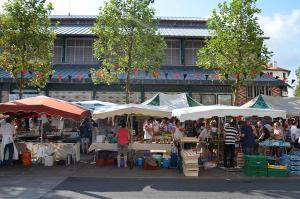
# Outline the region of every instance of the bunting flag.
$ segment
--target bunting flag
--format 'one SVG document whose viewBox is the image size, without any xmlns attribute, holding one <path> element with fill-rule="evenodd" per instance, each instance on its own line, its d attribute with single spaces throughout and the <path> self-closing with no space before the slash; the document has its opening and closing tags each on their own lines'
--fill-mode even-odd
<svg viewBox="0 0 300 199">
<path fill-rule="evenodd" d="M 78 73 L 76 78 L 78 78 L 76 79 L 80 81 L 84 78 L 83 77 L 81 73 Z"/>
<path fill-rule="evenodd" d="M 180 74 L 178 73 L 173 73 L 173 78 L 174 80 L 178 80 L 180 76 Z"/>
<path fill-rule="evenodd" d="M 21 71 L 22 75 L 25 75 L 27 73 L 26 69 L 24 69 Z"/>
<path fill-rule="evenodd" d="M 216 73 L 214 77 L 216 80 L 220 80 L 221 79 L 221 75 L 218 73 Z"/>
<path fill-rule="evenodd" d="M 194 78 L 198 80 L 200 79 L 200 74 L 194 74 Z"/>
<path fill-rule="evenodd" d="M 102 70 L 98 70 L 96 73 L 96 76 L 99 78 L 103 77 L 104 74 Z"/>
<path fill-rule="evenodd" d="M 38 78 L 42 78 L 43 77 L 43 73 L 42 72 L 38 72 L 37 76 Z"/>
<path fill-rule="evenodd" d="M 155 78 L 159 78 L 160 76 L 160 72 L 158 71 L 153 71 L 152 76 Z"/>
<path fill-rule="evenodd" d="M 62 79 L 62 75 L 60 73 L 57 75 L 57 78 L 60 82 Z"/>
<path fill-rule="evenodd" d="M 139 72 L 140 71 L 136 68 L 134 68 L 134 76 L 138 76 Z"/>
</svg>

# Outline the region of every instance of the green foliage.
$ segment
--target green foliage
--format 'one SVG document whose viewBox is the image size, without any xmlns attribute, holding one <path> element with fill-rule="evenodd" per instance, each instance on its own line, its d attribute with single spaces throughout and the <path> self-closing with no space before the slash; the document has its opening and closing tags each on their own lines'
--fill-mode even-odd
<svg viewBox="0 0 300 199">
<path fill-rule="evenodd" d="M 104 7 L 100 7 L 100 12 L 95 25 L 92 30 L 98 38 L 94 44 L 94 54 L 102 63 L 100 70 L 92 70 L 92 80 L 97 84 L 102 82 L 107 84 L 116 83 L 118 80 L 120 75 L 125 74 L 126 76 L 125 85 L 126 97 L 126 102 L 128 103 L 130 89 L 131 75 L 134 70 L 154 71 L 161 65 L 164 55 L 164 50 L 166 46 L 163 38 L 158 34 L 157 25 L 158 21 L 154 19 L 154 10 L 149 5 L 154 2 L 147 0 L 110 0 L 105 3 Z"/>
<path fill-rule="evenodd" d="M 51 3 L 46 5 L 46 0 L 8 0 L 4 5 L 4 11 L 0 17 L 0 44 L 1 48 L 0 53 L 0 66 L 10 73 L 13 78 L 17 80 L 20 92 L 21 99 L 24 86 L 31 86 L 44 87 L 48 81 L 50 76 L 53 72 L 51 65 L 52 50 L 55 37 L 54 30 L 50 28 L 51 24 L 50 20 L 48 16 L 53 8 Z M 24 74 L 30 71 L 33 77 L 28 80 L 24 79 Z"/>
<path fill-rule="evenodd" d="M 297 81 L 298 79 L 297 83 L 298 82 L 295 90 L 294 91 L 294 96 L 299 97 L 300 97 L 300 86 L 299 82 L 300 78 L 300 69 L 299 67 L 296 71 Z"/>
<path fill-rule="evenodd" d="M 261 12 L 256 6 L 256 0 L 233 0 L 229 3 L 225 2 L 218 5 L 219 10 L 214 9 L 209 20 L 208 25 L 210 31 L 211 37 L 210 39 L 206 40 L 206 46 L 199 50 L 197 64 L 205 68 L 218 70 L 224 77 L 229 74 L 235 76 L 236 80 L 233 86 L 234 98 L 234 104 L 237 105 L 237 99 L 238 91 L 242 83 L 253 78 L 264 69 L 273 54 L 267 48 L 264 43 L 264 34 L 258 23 L 257 15 Z"/>
</svg>

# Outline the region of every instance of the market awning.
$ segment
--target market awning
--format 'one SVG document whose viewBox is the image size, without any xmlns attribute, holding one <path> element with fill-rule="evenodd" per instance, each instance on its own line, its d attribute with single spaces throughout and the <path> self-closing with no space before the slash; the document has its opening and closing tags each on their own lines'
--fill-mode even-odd
<svg viewBox="0 0 300 199">
<path fill-rule="evenodd" d="M 180 109 L 176 109 L 172 111 L 172 116 L 177 117 L 180 121 L 195 120 L 199 119 L 200 118 L 209 118 L 217 116 L 217 117 L 234 116 L 232 117 L 240 116 L 249 117 L 253 116 L 264 117 L 278 118 L 278 117 L 282 118 L 286 118 L 286 111 L 278 110 L 259 109 L 255 108 L 247 108 L 232 106 L 216 105 L 212 105 L 210 106 L 206 106 L 192 107 Z"/>
<path fill-rule="evenodd" d="M 134 114 L 135 115 L 140 115 L 156 117 L 166 117 L 170 118 L 171 116 L 171 110 L 166 107 L 160 107 L 152 106 L 141 104 L 125 104 L 123 105 L 119 105 L 108 107 L 98 109 L 94 111 L 93 115 L 93 119 L 105 119 L 105 118 L 123 115 L 129 114 L 128 115 Z"/>
<path fill-rule="evenodd" d="M 249 108 L 259 108 L 271 110 L 283 110 L 287 112 L 287 116 L 290 117 L 295 117 L 300 116 L 300 98 L 298 97 L 278 97 L 262 95 L 260 95 L 245 104 L 240 107 Z"/>
<path fill-rule="evenodd" d="M 158 106 L 168 107 L 171 109 L 182 108 L 189 107 L 199 106 L 203 105 L 201 104 L 192 98 L 188 95 L 184 93 L 171 95 L 162 93 L 159 93 L 155 95 L 155 96 L 148 100 L 143 103 L 143 104 L 147 105 Z"/>
<path fill-rule="evenodd" d="M 84 108 L 66 101 L 56 99 L 44 96 L 38 96 L 34 97 L 18 100 L 11 102 L 4 103 L 0 103 L 0 112 L 4 114 L 7 113 L 35 113 L 41 114 L 43 113 L 49 115 L 55 115 L 60 116 L 64 118 L 68 118 L 76 120 L 80 120 L 90 116 L 91 115 L 90 111 Z"/>
<path fill-rule="evenodd" d="M 95 100 L 90 100 L 92 101 L 83 101 L 73 102 L 73 103 L 78 105 L 83 106 L 83 107 L 93 111 L 97 109 L 110 106 L 114 106 L 118 104 L 107 102 Z"/>
</svg>

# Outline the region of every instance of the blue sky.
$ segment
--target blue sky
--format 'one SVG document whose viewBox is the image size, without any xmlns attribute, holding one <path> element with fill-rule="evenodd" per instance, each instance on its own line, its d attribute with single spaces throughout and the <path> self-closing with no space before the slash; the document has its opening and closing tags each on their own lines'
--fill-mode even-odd
<svg viewBox="0 0 300 199">
<path fill-rule="evenodd" d="M 266 41 L 267 46 L 275 53 L 271 61 L 277 61 L 278 65 L 285 68 L 290 69 L 292 73 L 289 79 L 295 79 L 295 75 L 294 72 L 296 68 L 300 67 L 300 0 L 258 0 L 257 6 L 263 10 L 259 17 L 261 26 L 266 35 L 270 37 L 270 40 Z M 199 17 L 208 17 L 212 9 L 217 7 L 217 3 L 224 1 L 222 0 L 155 0 L 154 6 L 157 12 L 156 16 Z M 70 11 L 71 14 L 85 14 L 94 15 L 98 13 L 99 6 L 103 4 L 103 0 L 47 0 L 53 3 L 54 7 L 52 14 L 66 14 Z M 0 5 L 2 5 L 5 0 L 0 0 Z"/>
</svg>

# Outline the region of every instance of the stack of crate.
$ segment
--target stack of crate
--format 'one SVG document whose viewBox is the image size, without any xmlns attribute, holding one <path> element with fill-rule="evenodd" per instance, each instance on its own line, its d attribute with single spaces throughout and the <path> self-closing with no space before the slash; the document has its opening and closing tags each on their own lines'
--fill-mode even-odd
<svg viewBox="0 0 300 199">
<path fill-rule="evenodd" d="M 238 152 L 237 155 L 237 167 L 243 168 L 244 166 L 244 161 L 245 163 L 244 158 L 244 154 L 242 152 Z"/>
<path fill-rule="evenodd" d="M 185 151 L 181 151 L 182 162 L 183 172 L 185 176 L 198 176 L 199 170 L 198 163 L 198 159 L 200 154 L 196 153 L 196 151 L 188 150 L 183 150 Z"/>
<path fill-rule="evenodd" d="M 268 176 L 271 177 L 286 177 L 288 174 L 288 170 L 286 165 L 274 165 L 268 164 Z"/>
<path fill-rule="evenodd" d="M 295 174 L 300 174 L 300 156 L 295 155 L 291 155 L 290 157 L 289 155 L 289 165 L 290 173 Z"/>
<path fill-rule="evenodd" d="M 267 160 L 266 156 L 250 155 L 245 155 L 244 157 L 245 161 L 245 165 L 244 169 L 245 175 L 250 176 L 268 176 L 267 164 Z"/>
</svg>

